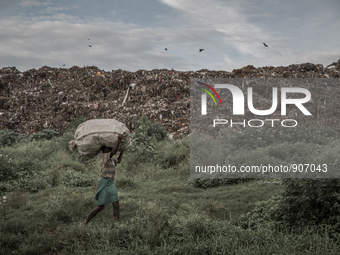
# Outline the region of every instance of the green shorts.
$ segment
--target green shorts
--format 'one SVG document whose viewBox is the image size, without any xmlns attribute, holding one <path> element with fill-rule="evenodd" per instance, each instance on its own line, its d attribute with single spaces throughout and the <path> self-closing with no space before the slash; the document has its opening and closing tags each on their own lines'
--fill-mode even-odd
<svg viewBox="0 0 340 255">
<path fill-rule="evenodd" d="M 97 191 L 94 197 L 97 201 L 97 205 L 106 205 L 118 201 L 118 196 L 117 191 L 111 179 L 105 179 L 102 176 L 97 185 Z"/>
</svg>

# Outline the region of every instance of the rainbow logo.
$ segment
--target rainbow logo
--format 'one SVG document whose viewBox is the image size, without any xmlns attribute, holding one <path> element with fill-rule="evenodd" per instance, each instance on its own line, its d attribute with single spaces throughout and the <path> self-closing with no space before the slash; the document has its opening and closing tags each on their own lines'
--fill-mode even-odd
<svg viewBox="0 0 340 255">
<path fill-rule="evenodd" d="M 218 98 L 220 102 L 220 103 L 222 107 L 222 103 L 221 99 L 219 95 L 214 88 L 207 84 L 201 82 L 197 82 L 197 83 L 205 86 L 214 92 L 214 93 Z M 217 105 L 216 101 L 213 95 L 206 89 L 198 87 L 198 89 L 200 89 L 210 95 L 210 96 L 213 100 L 215 104 L 216 105 Z"/>
</svg>

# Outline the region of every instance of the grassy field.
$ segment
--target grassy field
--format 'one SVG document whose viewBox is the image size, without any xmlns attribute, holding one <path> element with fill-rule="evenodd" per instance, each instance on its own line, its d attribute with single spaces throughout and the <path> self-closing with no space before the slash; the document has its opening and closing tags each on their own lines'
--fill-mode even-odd
<svg viewBox="0 0 340 255">
<path fill-rule="evenodd" d="M 327 228 L 304 227 L 294 231 L 285 227 L 276 228 L 271 220 L 258 218 L 257 224 L 250 226 L 251 222 L 246 220 L 254 216 L 254 212 L 261 213 L 272 210 L 273 203 L 264 202 L 281 195 L 285 188 L 281 180 L 264 180 L 256 179 L 245 182 L 204 189 L 196 187 L 189 180 L 189 162 L 190 143 L 188 139 L 176 141 L 166 139 L 161 141 L 148 140 L 157 154 L 152 153 L 146 154 L 137 149 L 126 153 L 121 164 L 117 168 L 115 184 L 119 193 L 121 219 L 117 223 L 113 217 L 112 205 L 107 205 L 86 227 L 81 223 L 97 203 L 93 197 L 96 191 L 96 184 L 100 177 L 99 157 L 84 162 L 76 153 L 69 152 L 67 143 L 72 137 L 71 132 L 49 140 L 25 141 L 2 147 L 0 151 L 1 176 L 0 187 L 2 191 L 0 202 L 0 253 L 7 254 L 199 254 L 340 254 L 340 248 L 337 239 L 328 235 Z"/>
</svg>

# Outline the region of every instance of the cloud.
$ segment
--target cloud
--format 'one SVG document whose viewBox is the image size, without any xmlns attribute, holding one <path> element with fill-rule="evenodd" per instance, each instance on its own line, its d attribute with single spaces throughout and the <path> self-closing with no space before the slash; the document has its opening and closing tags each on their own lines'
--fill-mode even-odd
<svg viewBox="0 0 340 255">
<path fill-rule="evenodd" d="M 38 0 L 22 0 L 19 4 L 20 6 L 25 8 L 30 7 L 39 7 L 43 4 Z"/>
<path fill-rule="evenodd" d="M 228 64 L 232 64 L 235 62 L 229 58 L 228 55 L 224 55 L 224 61 Z"/>
<path fill-rule="evenodd" d="M 100 19 L 89 24 L 76 17 L 61 14 L 57 14 L 50 17 L 45 17 L 39 16 L 29 21 L 23 18 L 15 17 L 0 20 L 0 44 L 3 45 L 0 49 L 0 65 L 7 66 L 16 66 L 20 70 L 26 70 L 32 68 L 38 68 L 45 65 L 52 66 L 60 66 L 65 63 L 69 66 L 76 65 L 82 66 L 94 64 L 109 69 L 122 68 L 130 70 L 179 67 L 186 68 L 186 60 L 180 56 L 173 54 L 165 54 L 164 48 L 161 49 L 157 46 L 164 43 L 170 45 L 178 40 L 178 36 L 185 31 L 173 29 L 155 28 L 143 28 L 135 24 L 131 24 L 108 22 L 100 22 Z M 88 47 L 90 43 L 92 47 Z"/>
<path fill-rule="evenodd" d="M 77 16 L 75 11 L 79 7 L 75 5 L 58 7 L 53 5 L 51 1 L 38 1 L 30 0 L 26 1 L 26 7 L 42 7 L 34 9 L 34 15 L 17 15 L 0 19 L 0 66 L 16 66 L 20 70 L 26 70 L 32 68 L 39 68 L 44 65 L 58 67 L 65 63 L 67 68 L 73 65 L 83 66 L 88 65 L 95 65 L 106 70 L 117 69 L 123 69 L 133 71 L 140 69 L 171 68 L 178 70 L 194 70 L 205 69 L 230 71 L 251 64 L 256 67 L 267 66 L 288 65 L 294 63 L 312 62 L 326 64 L 337 60 L 340 56 L 338 47 L 328 42 L 328 48 L 320 49 L 320 45 L 331 37 L 326 33 L 337 28 L 330 26 L 330 30 L 322 29 L 323 36 L 320 42 L 309 41 L 299 34 L 295 35 L 288 31 L 283 31 L 275 27 L 271 30 L 248 19 L 256 17 L 271 18 L 267 12 L 255 12 L 250 15 L 245 13 L 248 7 L 246 0 L 225 3 L 217 0 L 160 0 L 170 11 L 161 18 L 161 23 L 151 27 L 144 27 L 140 24 L 117 22 L 112 15 L 108 17 L 94 12 L 89 16 Z M 321 33 L 318 29 L 309 31 L 315 31 L 315 37 Z M 315 23 L 321 24 L 322 19 L 314 19 Z M 181 21 L 181 23 L 171 23 L 171 20 Z M 263 47 L 263 42 L 268 44 L 269 48 Z M 198 48 L 205 48 L 201 53 Z M 168 26 L 167 21 L 171 24 L 177 24 Z M 168 47 L 168 51 L 163 50 Z"/>
<path fill-rule="evenodd" d="M 238 68 L 248 64 L 252 64 L 257 67 L 268 65 L 288 65 L 293 62 L 298 63 L 305 61 L 312 61 L 320 63 L 319 57 L 325 62 L 339 52 L 339 47 L 332 48 L 328 51 L 320 53 L 321 42 L 309 41 L 310 37 L 303 38 L 302 34 L 315 37 L 319 34 L 325 34 L 328 29 L 321 25 L 330 20 L 329 11 L 322 12 L 319 17 L 304 20 L 303 16 L 297 17 L 287 17 L 287 19 L 297 21 L 303 20 L 302 31 L 298 30 L 296 34 L 292 33 L 289 29 L 278 29 L 273 26 L 273 30 L 269 30 L 270 26 L 265 28 L 250 21 L 251 18 L 258 17 L 274 18 L 276 16 L 262 11 L 257 7 L 256 12 L 246 13 L 247 9 L 246 0 L 238 4 L 228 0 L 228 4 L 224 2 L 213 0 L 159 0 L 163 3 L 181 12 L 186 18 L 189 24 L 194 24 L 195 27 L 206 28 L 210 33 L 215 35 L 219 39 L 208 41 L 204 40 L 210 47 L 220 51 L 223 46 L 229 49 L 229 52 L 237 53 L 237 57 L 233 57 L 231 62 L 229 53 L 224 55 L 224 61 L 226 65 L 231 68 Z M 191 33 L 191 37 L 195 37 L 196 31 L 193 29 L 187 33 Z M 269 46 L 268 48 L 263 47 L 262 42 L 266 42 Z M 217 40 L 220 42 L 216 47 Z"/>
<path fill-rule="evenodd" d="M 70 9 L 69 7 L 48 7 L 43 10 L 40 10 L 36 12 L 40 14 L 50 13 L 54 13 L 64 11 L 66 11 Z"/>
<path fill-rule="evenodd" d="M 272 37 L 266 33 L 266 31 L 255 25 L 248 22 L 246 16 L 241 14 L 240 10 L 236 7 L 223 4 L 218 1 L 198 0 L 186 0 L 182 1 L 172 0 L 160 0 L 164 3 L 183 12 L 183 13 L 191 24 L 195 24 L 199 27 L 203 27 L 214 31 L 219 34 L 220 44 L 223 44 L 234 47 L 236 50 L 245 55 L 259 56 L 259 49 L 256 45 L 262 45 L 262 42 L 267 40 Z M 191 31 L 195 34 L 195 29 Z"/>
</svg>

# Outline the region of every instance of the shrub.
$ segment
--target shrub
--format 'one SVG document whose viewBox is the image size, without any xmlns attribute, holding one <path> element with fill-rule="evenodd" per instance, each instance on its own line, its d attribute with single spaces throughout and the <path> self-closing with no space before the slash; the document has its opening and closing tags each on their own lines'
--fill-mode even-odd
<svg viewBox="0 0 340 255">
<path fill-rule="evenodd" d="M 340 179 L 286 179 L 284 183 L 286 187 L 280 206 L 280 216 L 278 219 L 284 221 L 291 226 L 298 225 L 302 226 L 313 225 L 319 225 L 323 224 L 327 225 L 331 225 L 334 231 L 340 231 L 340 216 L 339 218 L 340 210 Z"/>
<path fill-rule="evenodd" d="M 319 172 L 314 174 L 321 178 L 317 179 L 284 179 L 285 191 L 280 206 L 281 215 L 279 219 L 284 221 L 291 226 L 296 225 L 330 225 L 333 231 L 340 231 L 340 181 L 338 172 L 340 168 L 339 156 L 340 150 L 340 144 L 338 139 L 324 146 L 316 153 L 312 154 L 314 158 L 309 158 L 308 162 L 317 165 L 327 164 L 327 173 Z"/>
<path fill-rule="evenodd" d="M 53 141 L 43 142 L 45 141 L 31 141 L 33 142 L 21 144 L 17 146 L 13 147 L 6 147 L 1 151 L 0 155 L 0 159 L 2 170 L 0 173 L 4 175 L 1 179 L 3 181 L 15 178 L 17 178 L 19 173 L 24 172 L 29 175 L 34 172 L 38 172 L 46 167 L 46 161 L 55 151 L 58 145 Z"/>
<path fill-rule="evenodd" d="M 29 175 L 24 172 L 20 172 L 17 178 L 13 180 L 7 182 L 3 187 L 4 187 L 6 192 L 17 190 L 24 190 L 31 193 L 35 193 L 39 191 L 39 190 L 43 190 L 47 188 L 49 185 L 46 180 L 46 174 L 42 172 L 34 172 Z"/>
<path fill-rule="evenodd" d="M 93 179 L 88 176 L 88 175 L 80 173 L 76 171 L 69 169 L 64 176 L 63 182 L 61 183 L 67 187 L 85 187 L 92 186 L 93 183 Z"/>
<path fill-rule="evenodd" d="M 29 140 L 40 140 L 42 139 L 51 140 L 53 137 L 60 136 L 62 135 L 58 132 L 51 130 L 45 130 L 39 133 L 33 134 L 29 136 Z"/>
<path fill-rule="evenodd" d="M 284 192 L 266 201 L 261 202 L 257 204 L 255 209 L 248 213 L 241 216 L 237 224 L 244 228 L 256 228 L 264 224 L 268 226 L 283 228 L 288 227 L 289 229 L 299 231 L 308 227 L 316 227 L 319 229 L 326 226 L 328 234 L 335 235 L 340 231 L 340 195 L 340 180 L 336 179 L 285 179 L 283 182 L 285 186 Z"/>
<path fill-rule="evenodd" d="M 3 181 L 9 180 L 15 178 L 16 174 L 15 175 L 15 170 L 16 164 L 15 164 L 10 156 L 3 154 L 0 153 L 0 163 L 1 167 L 0 176 L 0 180 Z M 2 153 L 4 153 L 3 151 Z"/>
<path fill-rule="evenodd" d="M 277 195 L 266 201 L 258 202 L 255 207 L 252 211 L 245 214 L 241 215 L 236 224 L 241 227 L 247 229 L 247 228 L 251 228 L 255 229 L 262 225 L 270 226 L 272 227 L 276 225 L 277 225 L 280 213 L 280 204 L 282 197 L 281 195 Z"/>
<path fill-rule="evenodd" d="M 255 128 L 245 127 L 242 131 L 226 129 L 221 132 L 218 139 L 223 141 L 224 144 L 230 144 L 234 150 L 241 149 L 250 149 L 261 148 L 276 144 L 277 145 L 284 143 L 289 143 L 293 144 L 298 142 L 310 144 L 326 145 L 339 137 L 339 131 L 330 127 L 324 127 L 316 122 L 310 121 L 300 124 L 294 128 L 290 128 L 280 127 L 276 129 Z"/>
<path fill-rule="evenodd" d="M 50 140 L 54 137 L 60 136 L 62 135 L 58 132 L 51 130 L 43 130 L 43 131 L 39 133 L 33 134 L 27 137 L 26 135 L 20 135 L 20 134 L 13 131 L 7 130 L 0 130 L 0 146 L 9 146 L 13 145 L 22 141 L 28 141 L 39 140 L 43 139 Z"/>
<path fill-rule="evenodd" d="M 164 129 L 162 125 L 156 121 L 150 121 L 145 114 L 139 120 L 134 122 L 134 132 L 138 134 L 142 129 L 148 136 L 153 137 L 158 141 L 161 141 L 167 138 L 168 136 L 168 132 Z"/>
<path fill-rule="evenodd" d="M 129 168 L 141 162 L 150 162 L 154 160 L 157 153 L 155 149 L 154 142 L 153 144 L 152 139 L 147 133 L 147 127 L 144 125 L 142 125 L 137 128 L 137 131 L 134 132 L 131 137 L 132 141 L 132 147 L 128 150 L 132 153 L 128 154 L 130 155 L 128 162 L 128 166 Z"/>
<path fill-rule="evenodd" d="M 86 172 L 85 171 L 85 168 L 83 164 L 73 161 L 69 160 L 64 160 L 66 161 L 61 162 L 61 166 L 67 168 L 67 167 L 71 168 L 76 171 L 82 173 Z"/>
<path fill-rule="evenodd" d="M 132 178 L 126 177 L 128 178 L 122 178 L 115 180 L 115 186 L 118 188 L 135 188 L 136 186 L 136 184 Z"/>
<path fill-rule="evenodd" d="M 42 181 L 44 180 L 38 181 L 39 178 L 43 177 L 40 175 L 42 168 L 42 163 L 34 158 L 28 156 L 24 157 L 11 158 L 13 157 L 11 156 L 1 154 L 0 159 L 0 163 L 2 170 L 0 173 L 1 181 L 3 185 L 0 186 L 1 191 L 9 191 L 15 189 L 21 188 L 30 191 L 34 192 L 41 188 L 47 185 Z M 8 186 L 3 184 L 8 181 Z M 37 180 L 34 180 L 36 176 Z"/>
<path fill-rule="evenodd" d="M 239 178 L 226 178 L 222 179 L 218 178 L 206 179 L 196 178 L 194 179 L 188 179 L 188 184 L 198 188 L 203 188 L 203 189 L 229 185 L 246 182 L 251 180 L 253 179 Z"/>
<path fill-rule="evenodd" d="M 15 131 L 5 130 L 0 130 L 0 146 L 8 146 L 12 145 L 17 142 L 19 142 L 22 138 L 19 133 L 13 132 Z"/>
<path fill-rule="evenodd" d="M 85 122 L 85 117 L 83 116 L 75 116 L 77 117 L 71 118 L 71 122 L 70 123 L 72 128 L 75 129 L 81 124 L 84 122 Z"/>
<path fill-rule="evenodd" d="M 186 159 L 189 158 L 190 152 L 190 144 L 188 139 L 184 140 L 171 140 L 165 141 L 158 144 L 162 147 L 158 150 L 157 161 L 157 163 L 159 163 L 161 167 L 165 168 L 164 169 L 172 167 L 177 166 Z"/>
</svg>

